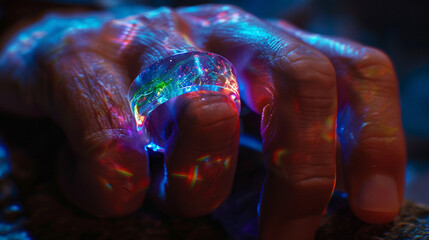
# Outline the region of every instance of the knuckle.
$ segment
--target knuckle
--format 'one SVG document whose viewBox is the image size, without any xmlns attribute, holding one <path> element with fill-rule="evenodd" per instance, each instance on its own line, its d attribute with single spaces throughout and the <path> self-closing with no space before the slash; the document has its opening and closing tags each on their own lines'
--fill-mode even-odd
<svg viewBox="0 0 429 240">
<path fill-rule="evenodd" d="M 217 25 L 221 25 L 219 27 L 225 28 L 227 26 L 234 25 L 234 27 L 239 29 L 244 26 L 237 25 L 237 23 L 247 22 L 251 22 L 256 20 L 257 18 L 252 15 L 241 8 L 237 6 L 233 5 L 229 5 L 227 4 L 225 5 L 214 5 L 214 9 L 211 14 L 212 18 L 211 20 L 213 24 Z"/>
<path fill-rule="evenodd" d="M 78 46 L 83 48 L 88 47 L 89 41 L 90 40 L 87 36 L 88 30 L 84 30 L 72 27 L 71 27 L 64 30 L 58 44 L 63 45 L 60 43 L 66 43 L 64 44 L 69 45 L 72 47 L 76 47 Z"/>
<path fill-rule="evenodd" d="M 336 172 L 335 159 L 332 155 L 318 154 L 306 154 L 298 152 L 289 156 L 289 159 L 285 158 L 286 161 L 274 170 L 275 165 L 268 169 L 268 177 L 273 176 L 277 184 L 282 187 L 280 189 L 291 194 L 291 202 L 294 199 L 314 199 L 313 203 L 302 209 L 296 209 L 295 214 L 300 216 L 320 214 L 326 206 L 329 199 L 334 188 L 336 179 Z M 310 162 L 309 158 L 315 160 Z M 286 152 L 285 156 L 287 157 L 288 153 Z"/>
<path fill-rule="evenodd" d="M 299 44 L 296 44 L 287 49 L 283 48 L 279 49 L 277 56 L 274 57 L 273 64 L 275 69 L 280 70 L 281 73 L 288 73 L 288 77 L 292 79 L 294 83 L 301 84 L 301 83 L 307 86 L 315 84 L 319 87 L 323 87 L 325 89 L 331 88 L 336 85 L 335 72 L 330 60 L 324 55 L 316 50 L 310 47 Z"/>
<path fill-rule="evenodd" d="M 326 192 L 330 193 L 330 192 L 333 188 L 335 184 L 335 180 L 336 180 L 335 174 L 331 175 L 333 176 L 325 177 L 320 177 L 316 176 L 308 177 L 298 177 L 291 179 L 289 183 L 292 187 L 292 188 L 297 189 L 303 191 L 314 191 L 312 192 L 318 191 L 326 193 Z"/>
<path fill-rule="evenodd" d="M 296 96 L 301 105 L 319 108 L 326 108 L 330 109 L 336 105 L 336 76 L 335 71 L 331 63 L 327 57 L 318 51 L 306 46 L 300 44 L 296 44 L 286 48 L 279 49 L 272 63 L 273 71 L 276 76 L 274 78 L 274 85 L 277 91 L 281 95 L 285 95 L 282 93 L 288 93 Z"/>
<path fill-rule="evenodd" d="M 392 79 L 391 76 L 394 75 L 394 69 L 391 61 L 387 54 L 380 50 L 372 47 L 363 47 L 360 52 L 358 56 L 354 60 L 354 64 L 358 72 L 357 73 L 362 77 L 366 79 L 382 79 L 384 75 L 390 77 L 385 79 Z"/>
<path fill-rule="evenodd" d="M 184 35 L 189 31 L 188 27 L 176 11 L 168 7 L 162 7 L 157 9 L 120 19 L 114 19 L 109 21 L 103 26 L 99 40 L 98 49 L 104 46 L 103 51 L 107 57 L 123 62 L 134 62 L 138 61 L 144 63 L 149 63 L 151 58 L 166 55 L 171 55 L 172 50 L 192 49 L 189 43 L 185 41 Z"/>
<path fill-rule="evenodd" d="M 179 106 L 176 105 L 175 122 L 176 126 L 172 135 L 178 135 L 187 142 L 187 148 L 192 151 L 199 151 L 217 152 L 232 151 L 238 143 L 239 129 L 239 122 L 238 113 L 230 100 L 225 96 L 206 96 L 195 98 L 189 98 L 182 101 L 178 102 Z"/>
<path fill-rule="evenodd" d="M 376 88 L 380 94 L 386 93 L 389 96 L 396 93 L 398 89 L 398 85 L 395 74 L 394 68 L 390 59 L 387 54 L 380 50 L 372 47 L 363 47 L 359 52 L 358 56 L 354 60 L 351 66 L 351 73 L 354 77 L 355 81 L 361 85 L 360 89 L 364 91 L 369 87 L 368 91 Z"/>
<path fill-rule="evenodd" d="M 298 184 L 303 183 L 310 182 L 313 180 L 318 180 L 316 179 L 324 180 L 324 182 L 329 183 L 335 179 L 335 164 L 331 163 L 332 164 L 322 164 L 318 163 L 320 164 L 315 164 L 307 165 L 309 164 L 304 164 L 301 166 L 297 167 L 297 169 L 290 173 L 289 174 L 289 182 L 293 184 Z"/>
<path fill-rule="evenodd" d="M 224 12 L 233 13 L 241 13 L 246 12 L 243 9 L 235 5 L 231 4 L 221 4 L 223 5 L 218 5 L 216 6 L 218 10 L 218 11 L 222 12 L 226 11 Z"/>
<path fill-rule="evenodd" d="M 136 16 L 141 17 L 146 20 L 149 20 L 148 24 L 151 25 L 156 25 L 157 28 L 168 27 L 176 26 L 176 25 L 181 19 L 181 18 L 177 12 L 173 8 L 165 6 L 163 6 L 141 14 L 140 14 Z"/>
<path fill-rule="evenodd" d="M 152 11 L 157 12 L 164 15 L 171 15 L 175 13 L 175 10 L 172 8 L 167 6 L 163 6 L 158 8 Z"/>
<path fill-rule="evenodd" d="M 402 136 L 363 136 L 359 141 L 358 148 L 366 150 L 358 152 L 364 156 L 358 156 L 364 158 L 366 162 L 372 162 L 371 167 L 373 168 L 386 170 L 389 169 L 399 168 L 403 167 L 406 161 L 406 149 L 404 140 Z M 386 166 L 389 165 L 389 167 Z"/>
<path fill-rule="evenodd" d="M 45 62 L 53 58 L 62 57 L 72 52 L 85 51 L 94 48 L 92 45 L 95 34 L 95 30 L 98 20 L 89 19 L 89 16 L 82 15 L 70 16 L 66 16 L 54 13 L 46 17 L 46 19 L 40 27 L 41 31 L 46 33 L 46 37 L 38 44 L 38 48 L 35 52 L 35 56 L 39 62 Z"/>
<path fill-rule="evenodd" d="M 318 179 L 324 182 L 328 183 L 335 180 L 335 173 L 336 169 L 335 162 L 331 153 L 307 154 L 300 152 L 298 152 L 290 156 L 290 157 L 286 162 L 282 164 L 280 159 L 273 159 L 273 163 L 271 167 L 273 171 L 280 175 L 280 177 L 284 178 L 286 182 L 293 185 L 302 183 L 311 182 Z"/>
<path fill-rule="evenodd" d="M 216 125 L 221 126 L 227 126 L 233 122 L 238 121 L 238 113 L 232 103 L 228 102 L 229 100 L 225 99 L 225 97 L 216 95 L 217 96 L 212 96 L 192 98 L 188 98 L 181 102 L 179 110 L 179 119 L 186 123 L 193 127 L 202 128 L 208 128 L 212 127 Z"/>
<path fill-rule="evenodd" d="M 382 152 L 384 151 L 388 151 L 396 144 L 403 143 L 403 137 L 399 128 L 395 128 L 381 125 L 382 124 L 366 124 L 364 129 L 362 131 L 361 136 L 359 140 L 359 147 L 369 150 L 370 149 L 378 150 Z M 383 129 L 380 133 L 378 129 Z M 391 149 L 394 150 L 399 150 L 397 149 Z"/>
<path fill-rule="evenodd" d="M 137 36 L 138 33 L 143 34 L 146 28 L 144 24 L 142 18 L 138 19 L 134 16 L 122 19 L 114 19 L 110 20 L 103 24 L 101 28 L 99 39 L 101 40 L 100 43 L 99 48 L 103 47 L 103 45 L 107 45 L 105 50 L 111 49 L 112 53 L 112 57 L 114 52 L 118 53 L 131 51 L 130 50 L 137 44 L 138 40 Z"/>
<path fill-rule="evenodd" d="M 361 65 L 369 64 L 384 65 L 388 66 L 392 64 L 391 63 L 390 59 L 386 53 L 379 49 L 372 47 L 362 47 L 360 50 L 355 62 Z"/>
<path fill-rule="evenodd" d="M 334 85 L 336 85 L 335 74 L 334 69 L 329 60 L 326 56 L 319 52 L 308 47 L 304 46 L 300 46 L 286 55 L 291 64 L 294 69 L 293 73 L 293 77 L 307 83 L 313 83 L 325 88 L 330 88 Z"/>
</svg>

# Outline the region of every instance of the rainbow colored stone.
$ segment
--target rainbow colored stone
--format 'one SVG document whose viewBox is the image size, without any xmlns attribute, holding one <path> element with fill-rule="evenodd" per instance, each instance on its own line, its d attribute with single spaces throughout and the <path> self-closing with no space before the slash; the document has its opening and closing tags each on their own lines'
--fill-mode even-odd
<svg viewBox="0 0 429 240">
<path fill-rule="evenodd" d="M 155 150 L 162 151 L 162 146 L 158 146 L 151 141 L 150 134 L 147 130 L 147 120 L 151 113 L 156 107 L 173 98 L 185 93 L 203 90 L 220 92 L 230 97 L 234 102 L 239 112 L 240 108 L 240 100 L 235 71 L 231 63 L 225 58 L 219 55 L 208 52 L 188 52 L 170 56 L 159 61 L 150 66 L 140 73 L 131 85 L 128 94 L 130 105 L 136 121 L 137 130 L 142 132 L 144 137 L 148 142 L 146 147 L 151 147 Z"/>
</svg>

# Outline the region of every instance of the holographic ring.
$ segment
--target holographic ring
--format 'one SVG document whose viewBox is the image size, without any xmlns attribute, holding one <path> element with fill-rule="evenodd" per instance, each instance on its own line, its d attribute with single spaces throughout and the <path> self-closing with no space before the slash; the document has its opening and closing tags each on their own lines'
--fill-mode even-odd
<svg viewBox="0 0 429 240">
<path fill-rule="evenodd" d="M 130 102 L 130 106 L 136 121 L 137 130 L 142 133 L 145 139 L 150 140 L 145 147 L 151 147 L 156 146 L 157 150 L 163 151 L 162 147 L 156 145 L 150 139 L 150 135 L 147 129 L 147 120 L 154 109 L 169 100 L 183 94 L 202 90 L 219 92 L 228 96 L 235 104 L 238 112 L 240 109 L 240 100 L 236 75 L 232 63 L 222 56 L 208 52 L 195 51 L 191 52 L 177 54 L 167 57 L 156 62 L 140 73 L 130 86 L 128 96 Z"/>
</svg>

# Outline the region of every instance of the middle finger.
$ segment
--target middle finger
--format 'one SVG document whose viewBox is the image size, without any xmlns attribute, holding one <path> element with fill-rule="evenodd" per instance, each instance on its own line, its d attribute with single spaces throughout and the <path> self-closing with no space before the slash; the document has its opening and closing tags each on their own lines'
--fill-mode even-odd
<svg viewBox="0 0 429 240">
<path fill-rule="evenodd" d="M 310 46 L 277 30 L 265 22 L 235 7 L 227 6 L 206 5 L 201 7 L 180 9 L 180 13 L 193 24 L 195 32 L 201 33 L 199 42 L 204 43 L 204 47 L 227 56 L 239 68 L 240 86 L 246 102 L 254 111 L 262 113 L 261 132 L 267 172 L 259 208 L 260 218 L 260 235 L 262 239 L 312 239 L 321 217 L 329 200 L 335 184 L 335 124 L 337 104 L 335 71 L 328 58 Z"/>
</svg>

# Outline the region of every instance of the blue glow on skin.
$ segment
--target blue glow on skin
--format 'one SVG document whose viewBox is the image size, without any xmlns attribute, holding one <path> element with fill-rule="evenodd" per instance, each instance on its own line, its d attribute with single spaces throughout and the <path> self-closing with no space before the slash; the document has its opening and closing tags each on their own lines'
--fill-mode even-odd
<svg viewBox="0 0 429 240">
<path fill-rule="evenodd" d="M 30 52 L 40 44 L 46 45 L 54 42 L 58 42 L 58 38 L 62 38 L 65 33 L 69 33 L 78 30 L 99 28 L 103 22 L 108 19 L 99 14 L 96 15 L 92 13 L 94 15 L 84 14 L 77 14 L 69 16 L 62 16 L 54 14 L 47 14 L 42 20 L 27 28 L 10 39 L 6 52 L 13 53 L 20 52 L 24 54 Z M 48 36 L 48 33 L 55 33 Z M 39 40 L 43 39 L 43 41 Z"/>
<path fill-rule="evenodd" d="M 340 40 L 333 38 L 326 37 L 319 34 L 312 34 L 307 32 L 301 31 L 296 31 L 294 34 L 305 42 L 311 45 L 316 45 L 323 49 L 330 49 L 332 52 L 329 54 L 334 55 L 348 56 L 351 57 L 362 55 L 362 50 L 366 49 L 360 47 L 356 48 L 352 47 L 352 44 L 345 44 Z"/>
<path fill-rule="evenodd" d="M 39 66 L 39 59 L 46 59 L 56 51 L 61 50 L 65 43 L 65 36 L 72 35 L 76 32 L 80 32 L 83 29 L 97 29 L 106 21 L 111 18 L 110 14 L 97 14 L 91 11 L 90 13 L 66 15 L 62 16 L 58 14 L 47 14 L 43 19 L 11 37 L 3 49 L 0 54 L 0 70 L 1 74 L 9 76 L 14 79 L 17 88 L 30 86 L 35 83 L 34 72 Z M 22 71 L 25 67 L 27 71 Z"/>
<path fill-rule="evenodd" d="M 358 119 L 352 108 L 348 105 L 344 106 L 338 113 L 337 120 L 337 130 L 338 138 L 341 144 L 341 151 L 343 160 L 348 160 L 353 150 L 357 147 L 360 134 L 362 130 L 368 123 L 361 121 L 363 120 Z"/>
<path fill-rule="evenodd" d="M 158 196 L 160 199 L 165 200 L 166 196 L 165 188 L 168 183 L 167 170 L 166 164 L 164 162 L 164 171 L 163 175 L 164 173 L 163 179 L 159 185 L 159 189 Z"/>
<path fill-rule="evenodd" d="M 158 152 L 162 152 L 162 154 L 165 150 L 164 148 L 158 145 L 153 142 L 150 143 L 145 146 L 145 149 L 147 152 L 149 147 L 152 151 Z"/>
<path fill-rule="evenodd" d="M 256 151 L 260 153 L 262 153 L 262 142 L 256 138 L 252 136 L 245 134 L 241 134 L 239 140 L 239 144 L 246 147 Z"/>
</svg>

